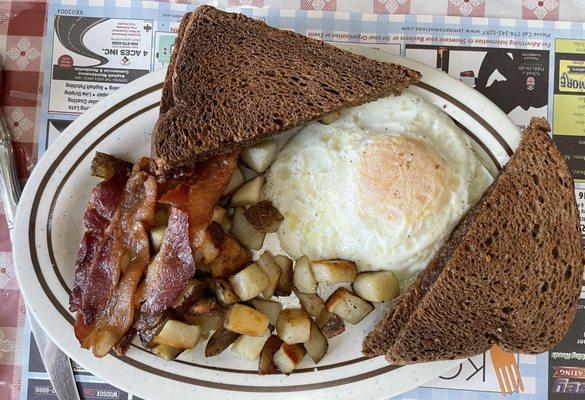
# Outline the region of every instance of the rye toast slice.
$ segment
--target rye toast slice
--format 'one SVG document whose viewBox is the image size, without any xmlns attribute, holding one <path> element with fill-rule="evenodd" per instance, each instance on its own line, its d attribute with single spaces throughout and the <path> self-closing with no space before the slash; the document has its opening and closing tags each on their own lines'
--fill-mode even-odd
<svg viewBox="0 0 585 400">
<path fill-rule="evenodd" d="M 162 111 L 152 137 L 152 155 L 158 171 L 167 171 L 175 167 L 191 164 L 218 154 L 230 152 L 268 137 L 321 118 L 332 112 L 371 101 L 384 96 L 400 94 L 407 87 L 421 78 L 419 73 L 399 65 L 375 61 L 295 33 L 270 27 L 263 22 L 242 15 L 223 12 L 209 6 L 201 6 L 189 16 L 179 43 L 174 48 L 173 62 L 167 74 Z"/>
<path fill-rule="evenodd" d="M 405 364 L 468 357 L 486 351 L 495 343 L 508 352 L 538 353 L 548 350 L 565 335 L 574 317 L 581 286 L 584 264 L 579 219 L 573 188 L 573 180 L 563 157 L 547 134 L 550 129 L 545 120 L 535 118 L 525 131 L 517 151 L 479 202 L 462 221 L 436 256 L 384 318 L 363 342 L 363 352 L 370 356 L 384 354 L 391 364 Z"/>
</svg>

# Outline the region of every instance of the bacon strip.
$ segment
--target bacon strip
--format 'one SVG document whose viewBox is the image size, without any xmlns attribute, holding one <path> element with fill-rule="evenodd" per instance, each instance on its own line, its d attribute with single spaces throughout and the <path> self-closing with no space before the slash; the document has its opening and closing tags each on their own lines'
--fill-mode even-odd
<svg viewBox="0 0 585 400">
<path fill-rule="evenodd" d="M 92 285 L 86 281 L 87 274 L 97 257 L 101 241 L 118 204 L 122 196 L 123 190 L 128 177 L 126 172 L 116 174 L 97 185 L 92 191 L 89 203 L 84 214 L 84 225 L 86 230 L 80 246 L 76 267 L 73 289 L 70 298 L 70 309 L 73 313 L 79 310 L 85 321 L 92 322 L 99 310 L 104 309 L 106 297 L 96 291 L 104 285 Z M 106 271 L 91 271 L 95 274 Z M 91 279 L 97 279 L 93 275 Z M 103 280 L 98 277 L 98 281 Z"/>
<path fill-rule="evenodd" d="M 213 209 L 217 204 L 229 182 L 237 165 L 237 157 L 234 153 L 213 158 L 198 166 L 196 176 L 189 176 L 190 184 L 183 183 L 165 193 L 158 201 L 163 204 L 171 204 L 171 210 L 164 239 L 159 252 L 147 269 L 143 292 L 143 302 L 141 306 L 141 315 L 134 326 L 142 333 L 149 327 L 167 310 L 182 291 L 188 279 L 194 275 L 196 269 L 194 256 L 195 252 L 205 237 L 206 231 L 212 220 Z"/>
<path fill-rule="evenodd" d="M 143 296 L 144 301 L 141 306 L 141 312 L 153 316 L 160 314 L 168 308 L 181 292 L 186 281 L 195 274 L 195 260 L 190 246 L 188 212 L 172 207 L 170 213 L 165 235 L 160 250 L 149 266 L 146 275 Z"/>
<path fill-rule="evenodd" d="M 76 319 L 75 333 L 84 348 L 92 348 L 95 355 L 99 357 L 103 356 L 123 338 L 131 327 L 134 317 L 135 293 L 149 259 L 150 253 L 148 235 L 144 224 L 153 224 L 157 193 L 157 186 L 155 178 L 144 171 L 137 164 L 125 185 L 123 193 L 109 224 L 97 246 L 96 257 L 86 271 L 81 288 L 81 308 Z M 98 304 L 102 307 L 96 308 Z"/>
<path fill-rule="evenodd" d="M 169 204 L 177 208 L 186 208 L 189 218 L 189 234 L 192 248 L 195 252 L 204 240 L 206 231 L 211 222 L 213 213 L 213 209 L 219 201 L 225 189 L 229 183 L 234 171 L 237 166 L 237 155 L 234 153 L 215 157 L 202 164 L 199 171 L 195 182 L 192 185 L 182 184 L 162 195 L 158 202 L 165 204 Z"/>
</svg>

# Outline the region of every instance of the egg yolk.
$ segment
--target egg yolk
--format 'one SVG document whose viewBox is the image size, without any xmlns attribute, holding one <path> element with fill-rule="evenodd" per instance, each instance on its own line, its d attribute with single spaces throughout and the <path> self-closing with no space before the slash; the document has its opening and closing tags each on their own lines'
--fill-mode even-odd
<svg viewBox="0 0 585 400">
<path fill-rule="evenodd" d="M 408 223 L 423 219 L 426 215 L 438 212 L 447 198 L 447 173 L 445 164 L 434 148 L 427 142 L 419 139 L 403 136 L 377 138 L 366 146 L 361 155 L 359 173 L 360 184 L 359 197 L 362 214 L 378 220 L 383 218 L 390 222 L 402 221 Z"/>
</svg>

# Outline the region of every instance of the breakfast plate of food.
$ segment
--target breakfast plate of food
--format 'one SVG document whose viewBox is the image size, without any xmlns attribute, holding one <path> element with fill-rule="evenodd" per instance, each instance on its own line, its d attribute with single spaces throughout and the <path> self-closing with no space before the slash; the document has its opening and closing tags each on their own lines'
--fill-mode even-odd
<svg viewBox="0 0 585 400">
<path fill-rule="evenodd" d="M 438 377 L 463 359 L 486 351 L 495 344 L 509 352 L 544 352 L 562 338 L 574 316 L 583 266 L 579 221 L 569 169 L 548 135 L 548 122 L 535 118 L 523 133 L 488 99 L 444 73 L 409 60 L 364 47 L 334 46 L 204 5 L 183 18 L 168 69 L 154 72 L 123 87 L 76 120 L 45 153 L 30 177 L 19 205 L 14 235 L 14 257 L 19 282 L 30 311 L 58 346 L 89 371 L 117 386 L 146 399 L 173 399 L 193 395 L 243 399 L 338 398 L 380 399 L 397 395 Z"/>
</svg>

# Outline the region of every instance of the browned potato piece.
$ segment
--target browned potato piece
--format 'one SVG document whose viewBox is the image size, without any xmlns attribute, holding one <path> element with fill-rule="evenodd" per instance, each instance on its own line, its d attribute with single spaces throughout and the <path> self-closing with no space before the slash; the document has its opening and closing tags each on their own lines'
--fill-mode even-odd
<svg viewBox="0 0 585 400">
<path fill-rule="evenodd" d="M 311 324 L 311 332 L 310 339 L 303 344 L 307 352 L 316 364 L 323 358 L 326 353 L 328 349 L 328 341 L 322 333 L 312 321 Z"/>
<path fill-rule="evenodd" d="M 279 337 L 275 335 L 271 335 L 266 342 L 261 350 L 258 371 L 258 373 L 262 375 L 267 374 L 272 374 L 277 373 L 278 369 L 273 361 L 274 354 L 279 350 L 283 342 Z"/>
<path fill-rule="evenodd" d="M 259 231 L 265 233 L 272 233 L 277 231 L 280 224 L 284 219 L 281 213 L 274 207 L 270 201 L 260 201 L 260 202 L 251 206 L 245 210 L 244 215 L 250 224 Z"/>
<path fill-rule="evenodd" d="M 381 302 L 391 300 L 400 294 L 399 282 L 391 271 L 376 271 L 374 272 L 365 272 L 358 275 L 352 286 L 353 290 L 357 295 L 365 300 L 372 302 Z"/>
<path fill-rule="evenodd" d="M 273 361 L 277 368 L 282 372 L 286 374 L 292 373 L 296 367 L 300 362 L 306 353 L 305 347 L 301 344 L 292 344 L 283 343 L 278 351 L 274 354 Z"/>
<path fill-rule="evenodd" d="M 222 226 L 216 221 L 212 221 L 206 232 L 203 240 L 197 250 L 202 254 L 203 260 L 204 262 L 209 264 L 214 260 L 220 255 L 221 247 L 224 236 L 224 231 Z"/>
<path fill-rule="evenodd" d="M 258 176 L 245 183 L 240 187 L 236 190 L 231 199 L 231 207 L 238 207 L 242 206 L 255 204 L 261 200 L 261 190 L 265 180 L 264 176 Z"/>
<path fill-rule="evenodd" d="M 209 266 L 213 277 L 216 278 L 226 279 L 239 271 L 250 261 L 251 257 L 249 253 L 238 241 L 226 233 L 221 244 L 219 256 L 213 260 Z"/>
<path fill-rule="evenodd" d="M 316 293 L 318 284 L 313 273 L 311 262 L 308 257 L 302 255 L 296 262 L 294 267 L 293 276 L 293 284 L 300 292 L 305 293 Z"/>
<path fill-rule="evenodd" d="M 263 347 L 266 342 L 270 336 L 270 332 L 267 328 L 260 336 L 252 336 L 242 335 L 238 337 L 232 346 L 232 351 L 248 359 L 253 360 L 258 358 Z"/>
<path fill-rule="evenodd" d="M 300 302 L 302 308 L 310 315 L 314 317 L 318 317 L 325 308 L 325 305 L 323 301 L 317 294 L 307 293 L 302 293 L 295 289 L 295 294 L 298 298 Z"/>
<path fill-rule="evenodd" d="M 265 251 L 256 262 L 263 270 L 266 274 L 268 278 L 268 284 L 262 292 L 262 297 L 269 299 L 273 296 L 275 291 L 278 284 L 279 279 L 282 272 L 281 268 L 276 263 L 272 255 L 269 251 Z"/>
<path fill-rule="evenodd" d="M 244 215 L 244 209 L 240 207 L 235 209 L 232 220 L 231 233 L 240 243 L 249 248 L 254 250 L 258 250 L 262 247 L 265 235 L 265 234 L 259 231 L 250 224 Z"/>
<path fill-rule="evenodd" d="M 184 311 L 190 307 L 199 299 L 203 296 L 207 287 L 206 283 L 200 280 L 192 278 L 187 281 L 180 295 L 176 298 L 171 306 L 172 308 L 177 309 Z"/>
<path fill-rule="evenodd" d="M 216 356 L 220 354 L 233 343 L 240 335 L 227 329 L 223 327 L 221 327 L 215 331 L 209 339 L 206 346 L 205 351 L 205 357 L 211 357 Z"/>
<path fill-rule="evenodd" d="M 340 112 L 333 112 L 331 113 L 326 115 L 319 121 L 321 124 L 328 125 L 334 122 L 338 119 L 339 119 L 341 115 Z"/>
<path fill-rule="evenodd" d="M 290 296 L 292 291 L 293 274 L 292 261 L 291 259 L 283 255 L 275 255 L 274 260 L 279 267 L 281 268 L 282 272 L 279 278 L 274 294 L 276 296 Z"/>
<path fill-rule="evenodd" d="M 165 225 L 161 225 L 150 230 L 149 234 L 152 245 L 155 252 L 159 251 L 165 236 L 167 226 Z"/>
<path fill-rule="evenodd" d="M 185 349 L 172 347 L 172 346 L 160 344 L 151 349 L 154 354 L 162 358 L 170 361 L 173 360 L 181 354 Z"/>
<path fill-rule="evenodd" d="M 333 292 L 325 303 L 327 310 L 337 315 L 344 320 L 353 324 L 357 324 L 371 312 L 374 308 L 374 306 L 342 287 Z"/>
<path fill-rule="evenodd" d="M 321 331 L 326 338 L 331 338 L 340 334 L 345 331 L 345 326 L 341 318 L 334 314 L 324 309 L 318 317 L 317 317 L 315 322 L 317 326 Z"/>
<path fill-rule="evenodd" d="M 214 297 L 203 297 L 199 299 L 189 308 L 188 313 L 195 315 L 199 315 L 206 314 L 216 311 L 220 308 L 217 303 L 217 299 Z"/>
<path fill-rule="evenodd" d="M 248 306 L 241 304 L 233 304 L 227 312 L 225 317 L 224 324 L 225 328 L 237 333 L 250 336 L 260 336 L 268 327 L 269 322 L 267 317 L 260 312 Z"/>
<path fill-rule="evenodd" d="M 153 342 L 157 344 L 162 344 L 182 349 L 189 349 L 195 347 L 199 339 L 201 332 L 201 327 L 194 325 L 189 325 L 179 321 L 173 320 L 168 320 L 160 332 L 153 338 Z"/>
<path fill-rule="evenodd" d="M 229 281 L 238 297 L 244 301 L 249 300 L 259 295 L 267 286 L 269 282 L 269 278 L 262 268 L 257 263 L 253 263 L 243 269 L 229 278 Z"/>
<path fill-rule="evenodd" d="M 283 309 L 279 314 L 276 327 L 278 335 L 285 343 L 289 344 L 302 343 L 310 339 L 310 327 L 311 321 L 309 315 L 303 310 L 299 308 L 295 308 L 293 309 Z"/>
<path fill-rule="evenodd" d="M 220 206 L 215 206 L 213 212 L 212 220 L 219 223 L 222 227 L 223 227 L 224 231 L 229 231 L 231 227 L 231 221 L 229 217 L 226 209 Z"/>
<path fill-rule="evenodd" d="M 235 191 L 241 186 L 245 183 L 245 179 L 244 175 L 239 167 L 235 169 L 230 181 L 224 192 L 222 196 L 227 196 L 231 194 Z"/>
<path fill-rule="evenodd" d="M 254 308 L 262 313 L 268 317 L 269 322 L 272 326 L 276 327 L 277 322 L 279 313 L 282 309 L 282 305 L 279 301 L 268 300 L 259 298 L 255 298 L 250 300 L 250 302 Z"/>
<path fill-rule="evenodd" d="M 263 173 L 270 165 L 277 150 L 277 144 L 273 140 L 269 139 L 245 148 L 241 150 L 241 157 L 245 164 L 252 170 L 257 173 Z"/>
<path fill-rule="evenodd" d="M 100 152 L 96 152 L 91 165 L 90 172 L 92 176 L 95 176 L 100 178 L 107 179 L 111 177 L 118 172 L 126 172 L 132 170 L 133 164 L 131 163 L 108 154 Z"/>
<path fill-rule="evenodd" d="M 212 284 L 212 289 L 216 297 L 220 304 L 224 307 L 228 307 L 231 305 L 240 301 L 240 298 L 236 294 L 231 286 L 229 282 L 221 279 L 213 279 Z"/>
<path fill-rule="evenodd" d="M 185 322 L 192 325 L 196 325 L 200 326 L 202 331 L 202 335 L 207 334 L 211 331 L 214 331 L 218 329 L 223 326 L 224 314 L 222 309 L 217 310 L 206 314 L 194 315 L 185 315 Z"/>
<path fill-rule="evenodd" d="M 357 273 L 357 267 L 354 262 L 342 260 L 319 260 L 315 261 L 312 261 L 313 272 L 317 282 L 329 284 L 347 282 L 352 282 L 356 279 Z"/>
</svg>

